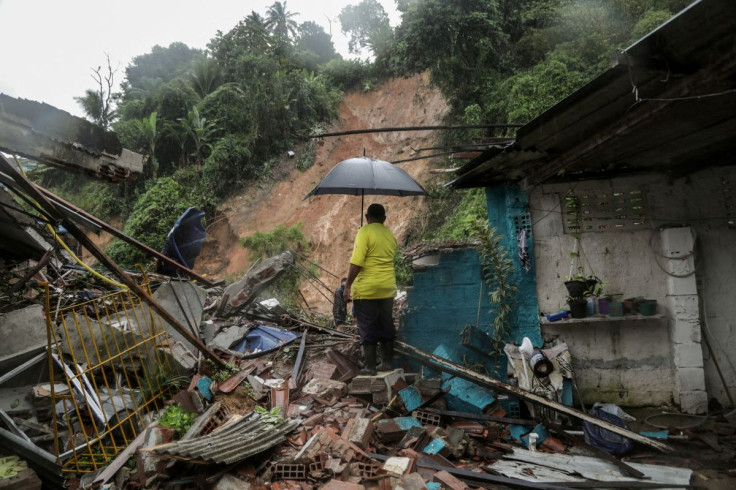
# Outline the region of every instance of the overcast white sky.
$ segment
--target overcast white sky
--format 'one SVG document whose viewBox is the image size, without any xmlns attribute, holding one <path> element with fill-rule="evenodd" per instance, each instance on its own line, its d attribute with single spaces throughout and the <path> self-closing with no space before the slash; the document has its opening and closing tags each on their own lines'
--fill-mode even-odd
<svg viewBox="0 0 736 490">
<path fill-rule="evenodd" d="M 114 67 L 119 67 L 117 82 L 122 81 L 125 68 L 133 57 L 150 52 L 154 45 L 168 46 L 172 42 L 182 42 L 193 48 L 204 49 L 218 29 L 226 33 L 253 10 L 264 16 L 272 0 L 73 0 L 0 0 L 0 23 L 4 37 L 0 44 L 0 93 L 47 103 L 76 115 L 83 115 L 73 98 L 84 94 L 86 89 L 95 87 L 90 70 L 105 64 L 105 53 L 109 54 Z M 309 20 L 319 23 L 329 34 L 331 19 L 333 40 L 337 51 L 347 57 L 347 40 L 340 32 L 338 14 L 345 5 L 356 4 L 361 0 L 286 0 L 287 10 L 300 14 L 293 19 L 299 23 Z M 394 0 L 380 0 L 395 26 L 399 19 Z"/>
</svg>

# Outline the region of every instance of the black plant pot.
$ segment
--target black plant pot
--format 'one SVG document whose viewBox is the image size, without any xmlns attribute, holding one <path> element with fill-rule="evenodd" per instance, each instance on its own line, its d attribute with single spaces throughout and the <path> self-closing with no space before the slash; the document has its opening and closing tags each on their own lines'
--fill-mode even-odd
<svg viewBox="0 0 736 490">
<path fill-rule="evenodd" d="M 586 318 L 586 311 L 587 301 L 584 299 L 577 299 L 568 301 L 570 309 L 570 314 L 572 318 Z"/>
<path fill-rule="evenodd" d="M 588 288 L 587 282 L 576 280 L 566 281 L 564 284 L 568 291 L 568 296 L 574 298 L 578 298 L 582 297 Z"/>
</svg>

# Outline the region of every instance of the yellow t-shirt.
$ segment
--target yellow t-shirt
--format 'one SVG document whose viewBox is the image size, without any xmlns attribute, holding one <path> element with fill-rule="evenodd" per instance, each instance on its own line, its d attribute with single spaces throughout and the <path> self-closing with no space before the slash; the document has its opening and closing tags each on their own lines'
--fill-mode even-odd
<svg viewBox="0 0 736 490">
<path fill-rule="evenodd" d="M 362 227 L 358 232 L 355 239 L 353 254 L 349 262 L 362 268 L 352 285 L 352 299 L 384 299 L 393 297 L 396 292 L 396 282 L 394 270 L 394 257 L 397 246 L 396 239 L 390 230 L 381 223 L 371 223 Z"/>
</svg>

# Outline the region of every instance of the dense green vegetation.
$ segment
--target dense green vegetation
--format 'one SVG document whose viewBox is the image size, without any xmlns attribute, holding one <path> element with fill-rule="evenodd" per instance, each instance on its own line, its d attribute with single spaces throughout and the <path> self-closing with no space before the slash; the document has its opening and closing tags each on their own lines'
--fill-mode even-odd
<svg viewBox="0 0 736 490">
<path fill-rule="evenodd" d="M 276 155 L 302 141 L 336 115 L 336 106 L 344 90 L 369 90 L 381 77 L 404 76 L 427 70 L 452 107 L 448 123 L 525 123 L 607 68 L 610 57 L 687 5 L 685 0 L 395 0 L 402 22 L 393 28 L 384 9 L 376 0 L 364 0 L 345 7 L 339 17 L 343 31 L 349 36 L 351 52 L 371 55 L 371 61 L 345 60 L 336 53 L 329 35 L 313 21 L 297 23 L 298 14 L 288 10 L 286 2 L 276 1 L 263 15 L 252 11 L 229 32 L 216 32 L 204 52 L 177 42 L 133 58 L 118 89 L 113 68 L 95 70 L 93 77 L 98 84 L 77 99 L 91 120 L 118 133 L 124 146 L 144 154 L 147 163 L 144 177 L 117 187 L 93 182 L 79 188 L 79 179 L 64 181 L 46 171 L 37 177 L 67 188 L 63 194 L 101 217 L 119 216 L 126 224 L 124 231 L 158 249 L 172 223 L 187 206 L 198 206 L 211 218 L 221 200 L 267 174 Z M 476 218 L 486 213 L 483 191 L 455 192 L 438 187 L 431 192 L 429 215 L 419 218 L 411 239 L 461 238 L 467 236 Z M 114 244 L 110 254 L 126 266 L 144 259 L 123 244 Z M 444 144 L 467 143 L 487 134 L 477 130 L 443 135 Z M 299 169 L 309 168 L 310 157 L 298 161 Z"/>
</svg>

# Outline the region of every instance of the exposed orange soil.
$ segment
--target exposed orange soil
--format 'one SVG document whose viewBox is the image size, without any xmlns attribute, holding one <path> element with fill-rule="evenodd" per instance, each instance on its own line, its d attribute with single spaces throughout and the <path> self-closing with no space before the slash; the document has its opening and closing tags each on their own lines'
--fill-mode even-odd
<svg viewBox="0 0 736 490">
<path fill-rule="evenodd" d="M 310 242 L 309 259 L 340 277 L 346 274 L 354 236 L 360 225 L 360 197 L 336 195 L 317 196 L 304 200 L 304 196 L 339 162 L 345 159 L 363 155 L 373 158 L 391 161 L 409 158 L 417 154 L 411 149 L 434 146 L 436 131 L 413 131 L 408 132 L 379 133 L 326 138 L 317 145 L 315 164 L 304 173 L 295 168 L 295 159 L 283 159 L 274 172 L 274 180 L 268 185 L 255 186 L 244 193 L 229 200 L 220 207 L 220 216 L 207 227 L 208 237 L 195 267 L 197 272 L 223 278 L 230 282 L 239 279 L 248 270 L 250 263 L 247 251 L 238 244 L 238 237 L 249 235 L 256 231 L 267 232 L 282 224 L 288 226 L 301 222 L 303 232 Z M 431 125 L 439 124 L 448 107 L 438 91 L 429 87 L 427 75 L 420 75 L 412 78 L 390 80 L 371 92 L 347 94 L 339 109 L 339 118 L 327 131 L 343 131 L 353 129 Z M 408 226 L 413 219 L 422 219 L 426 209 L 425 197 L 365 196 L 365 207 L 374 202 L 380 202 L 387 207 L 387 226 L 392 229 L 400 244 L 404 243 Z M 421 160 L 399 165 L 424 186 L 429 185 L 435 177 L 428 173 L 431 163 Z M 302 292 L 310 306 L 324 313 L 331 311 L 331 305 L 314 286 L 303 281 Z M 322 271 L 321 280 L 334 289 L 339 285 L 339 280 Z"/>
</svg>

